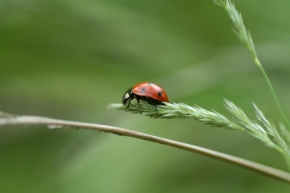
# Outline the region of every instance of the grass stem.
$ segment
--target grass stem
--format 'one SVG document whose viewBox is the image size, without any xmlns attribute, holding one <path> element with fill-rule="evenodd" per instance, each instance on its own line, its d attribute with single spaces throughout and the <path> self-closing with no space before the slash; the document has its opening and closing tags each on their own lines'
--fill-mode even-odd
<svg viewBox="0 0 290 193">
<path fill-rule="evenodd" d="M 21 125 L 25 126 L 30 125 L 45 125 L 52 129 L 62 129 L 66 128 L 79 129 L 84 129 L 103 132 L 116 134 L 122 136 L 126 136 L 157 143 L 176 148 L 199 154 L 223 161 L 245 168 L 276 179 L 282 181 L 286 182 L 290 184 L 290 174 L 286 172 L 244 159 L 222 153 L 204 148 L 180 142 L 147 134 L 139 132 L 116 127 L 105 125 L 95 124 L 55 119 L 45 117 L 31 116 L 12 116 L 10 117 L 6 117 L 0 118 L 0 126 L 17 125 Z"/>
</svg>

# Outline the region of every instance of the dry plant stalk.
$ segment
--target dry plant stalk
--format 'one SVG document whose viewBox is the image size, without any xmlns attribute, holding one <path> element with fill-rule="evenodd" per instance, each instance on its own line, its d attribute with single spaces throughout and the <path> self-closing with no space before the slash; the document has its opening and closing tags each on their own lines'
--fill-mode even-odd
<svg viewBox="0 0 290 193">
<path fill-rule="evenodd" d="M 31 116 L 19 116 L 6 113 L 0 111 L 0 126 L 17 125 L 21 125 L 25 126 L 30 125 L 45 125 L 51 129 L 64 129 L 68 128 L 75 129 L 84 129 L 109 133 L 112 133 L 118 135 L 131 137 L 140 139 L 173 147 L 191 152 L 196 153 L 237 165 L 242 167 L 262 174 L 285 182 L 290 183 L 290 174 L 286 172 L 266 166 L 247 160 L 215 151 L 200 147 L 180 142 L 159 137 L 143 133 L 111 126 L 98 124 L 86 123 L 71 121 L 55 119 L 45 117 Z"/>
</svg>

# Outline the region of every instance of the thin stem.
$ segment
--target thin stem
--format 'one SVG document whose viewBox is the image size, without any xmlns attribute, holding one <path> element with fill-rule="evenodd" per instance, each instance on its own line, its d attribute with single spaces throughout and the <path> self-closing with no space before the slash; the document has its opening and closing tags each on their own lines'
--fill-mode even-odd
<svg viewBox="0 0 290 193">
<path fill-rule="evenodd" d="M 290 130 L 290 123 L 282 108 L 280 103 L 277 97 L 273 87 L 267 75 L 258 58 L 255 58 L 255 62 L 259 69 L 262 73 L 264 77 L 264 78 L 266 81 L 271 93 L 274 100 L 277 106 L 279 112 L 283 119 L 283 120 L 285 123 L 288 129 Z"/>
<path fill-rule="evenodd" d="M 188 144 L 159 137 L 143 133 L 111 126 L 96 124 L 77 122 L 73 121 L 61 120 L 43 117 L 33 116 L 10 116 L 8 117 L 0 118 L 0 126 L 11 125 L 46 125 L 52 129 L 70 128 L 77 129 L 85 129 L 98 131 L 116 134 L 118 135 L 131 137 L 153 142 L 161 144 L 196 153 L 210 157 L 230 163 L 262 174 L 285 182 L 290 183 L 290 174 L 286 172 L 244 159 L 222 153 L 204 148 Z"/>
</svg>

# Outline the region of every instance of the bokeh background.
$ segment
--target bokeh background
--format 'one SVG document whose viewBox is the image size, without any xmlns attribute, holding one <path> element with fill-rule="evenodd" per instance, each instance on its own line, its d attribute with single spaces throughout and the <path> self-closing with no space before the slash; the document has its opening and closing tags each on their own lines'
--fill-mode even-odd
<svg viewBox="0 0 290 193">
<path fill-rule="evenodd" d="M 230 29 L 231 24 L 225 12 L 211 1 L 173 0 L 41 0 L 0 0 L 0 110 L 16 114 L 35 115 L 79 121 L 113 125 L 204 147 L 251 160 L 283 170 L 287 170 L 283 157 L 257 140 L 241 132 L 225 130 L 202 125 L 194 120 L 160 120 L 107 109 L 108 104 L 121 102 L 122 96 L 127 89 L 138 82 L 147 81 L 158 83 L 166 90 L 171 102 L 182 102 L 214 110 L 229 116 L 223 105 L 223 98 L 229 99 L 246 111 L 250 118 L 254 118 L 252 102 L 256 103 L 271 120 L 280 120 L 266 84 L 247 51 L 239 42 Z M 201 192 L 253 192 L 258 193 L 289 192 L 289 185 L 247 170 L 203 156 L 140 140 L 103 133 L 81 130 L 49 129 L 43 126 L 2 127 L 0 131 L 0 192 L 18 193 L 41 193 L 116 192 L 120 193 L 141 192 Z M 290 33 L 289 14 L 290 1 L 278 0 L 274 2 L 262 0 L 249 1 L 235 0 L 236 6 L 242 13 L 246 25 L 251 31 L 259 57 L 275 88 L 286 114 L 290 116 L 289 90 Z"/>
</svg>

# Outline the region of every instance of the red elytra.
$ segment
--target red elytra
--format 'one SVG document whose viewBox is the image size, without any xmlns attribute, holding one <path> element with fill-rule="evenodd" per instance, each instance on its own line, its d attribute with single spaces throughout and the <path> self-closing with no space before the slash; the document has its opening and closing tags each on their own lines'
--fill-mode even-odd
<svg viewBox="0 0 290 193">
<path fill-rule="evenodd" d="M 139 104 L 140 102 L 140 100 L 146 101 L 150 104 L 155 106 L 156 108 L 156 105 L 165 105 L 161 102 L 169 102 L 168 96 L 167 95 L 164 89 L 163 89 L 159 86 L 156 84 L 149 82 L 142 82 L 135 85 L 127 91 L 124 95 L 122 99 L 123 104 L 129 106 L 132 99 L 133 100 L 135 98 Z"/>
<path fill-rule="evenodd" d="M 159 86 L 155 84 L 148 82 L 142 82 L 132 87 L 132 92 L 137 95 L 142 96 L 146 96 L 157 100 L 163 102 L 163 101 L 168 102 L 169 102 L 168 97 L 165 91 Z"/>
</svg>

